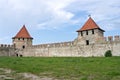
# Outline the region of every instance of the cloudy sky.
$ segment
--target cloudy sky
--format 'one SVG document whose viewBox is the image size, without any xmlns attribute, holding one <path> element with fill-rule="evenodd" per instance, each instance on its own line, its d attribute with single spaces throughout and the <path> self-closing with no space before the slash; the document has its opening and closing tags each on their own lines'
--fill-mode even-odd
<svg viewBox="0 0 120 80">
<path fill-rule="evenodd" d="M 85 23 L 88 18 L 88 15 L 92 15 L 91 16 L 100 27 L 106 31 L 105 34 L 105 36 L 112 35 L 120 35 L 120 1 L 118 0 L 0 0 L 0 44 L 10 44 L 12 43 L 12 39 L 10 38 L 14 37 L 24 24 L 25 24 L 30 34 L 34 39 L 33 42 L 34 44 L 38 44 L 45 43 L 70 41 L 74 40 L 77 36 L 76 30 L 80 29 L 84 23 Z"/>
</svg>

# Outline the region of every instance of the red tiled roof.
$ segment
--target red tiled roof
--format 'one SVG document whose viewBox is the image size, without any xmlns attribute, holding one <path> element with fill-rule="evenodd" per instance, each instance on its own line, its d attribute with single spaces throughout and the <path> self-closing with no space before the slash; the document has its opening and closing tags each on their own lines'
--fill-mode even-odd
<svg viewBox="0 0 120 80">
<path fill-rule="evenodd" d="M 88 30 L 95 29 L 99 29 L 103 31 L 103 32 L 105 31 L 101 29 L 90 16 L 89 18 L 86 22 L 81 29 L 77 30 L 77 32 Z"/>
<path fill-rule="evenodd" d="M 28 32 L 24 24 L 23 26 L 20 31 L 19 31 L 15 37 L 12 38 L 31 38 L 32 40 L 32 38 Z"/>
</svg>

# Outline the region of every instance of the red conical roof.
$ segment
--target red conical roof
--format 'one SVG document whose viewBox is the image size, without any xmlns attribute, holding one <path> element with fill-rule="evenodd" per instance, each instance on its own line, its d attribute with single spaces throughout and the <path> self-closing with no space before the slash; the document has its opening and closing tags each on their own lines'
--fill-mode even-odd
<svg viewBox="0 0 120 80">
<path fill-rule="evenodd" d="M 80 30 L 76 31 L 78 32 L 88 30 L 95 29 L 99 29 L 103 31 L 103 32 L 105 31 L 101 29 L 90 16 L 89 18 Z"/>
<path fill-rule="evenodd" d="M 19 31 L 15 37 L 12 38 L 31 38 L 32 40 L 32 38 L 28 32 L 24 24 L 23 26 L 20 31 Z"/>
</svg>

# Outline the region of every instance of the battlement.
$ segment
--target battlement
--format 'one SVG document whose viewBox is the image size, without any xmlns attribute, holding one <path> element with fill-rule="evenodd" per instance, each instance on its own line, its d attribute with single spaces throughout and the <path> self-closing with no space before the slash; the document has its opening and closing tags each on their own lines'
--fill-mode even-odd
<svg viewBox="0 0 120 80">
<path fill-rule="evenodd" d="M 112 42 L 120 42 L 120 36 L 118 35 L 114 36 L 111 36 L 98 38 L 97 39 L 96 41 L 99 43 Z"/>
<path fill-rule="evenodd" d="M 118 35 L 114 36 L 111 36 L 105 37 L 105 41 L 112 42 L 119 42 L 120 40 L 120 36 Z"/>
<path fill-rule="evenodd" d="M 56 47 L 68 47 L 73 46 L 74 41 L 70 41 L 66 42 L 62 42 L 54 43 L 42 44 L 30 46 L 33 48 L 49 48 L 53 47 L 51 48 Z M 99 43 L 112 42 L 120 42 L 120 36 L 118 35 L 114 36 L 111 36 L 100 38 L 97 39 L 98 44 Z"/>
<path fill-rule="evenodd" d="M 58 47 L 63 47 L 72 46 L 73 45 L 73 41 L 68 41 L 70 42 L 66 42 L 54 43 L 43 44 L 37 45 L 33 45 L 32 48 L 45 48 Z"/>
<path fill-rule="evenodd" d="M 5 44 L 0 44 L 0 48 L 13 48 L 13 45 Z"/>
</svg>

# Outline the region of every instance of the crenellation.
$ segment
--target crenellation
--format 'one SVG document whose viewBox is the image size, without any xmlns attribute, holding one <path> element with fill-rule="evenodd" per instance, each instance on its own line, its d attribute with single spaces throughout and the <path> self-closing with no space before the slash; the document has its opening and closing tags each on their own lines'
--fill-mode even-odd
<svg viewBox="0 0 120 80">
<path fill-rule="evenodd" d="M 118 35 L 114 35 L 116 36 L 112 36 L 104 37 L 104 40 L 107 42 L 116 42 L 120 41 L 120 36 Z"/>
<path fill-rule="evenodd" d="M 109 42 L 113 42 L 113 36 L 108 36 L 108 40 Z"/>
<path fill-rule="evenodd" d="M 8 45 L 8 47 L 11 47 L 11 45 Z"/>
<path fill-rule="evenodd" d="M 114 41 L 120 41 L 120 36 L 119 35 L 115 35 L 117 36 L 114 36 Z"/>
<path fill-rule="evenodd" d="M 0 47 L 3 47 L 3 44 L 0 44 Z"/>
<path fill-rule="evenodd" d="M 14 46 L 7 44 L 0 44 L 0 47 L 5 48 L 12 48 Z"/>
</svg>

